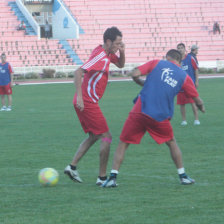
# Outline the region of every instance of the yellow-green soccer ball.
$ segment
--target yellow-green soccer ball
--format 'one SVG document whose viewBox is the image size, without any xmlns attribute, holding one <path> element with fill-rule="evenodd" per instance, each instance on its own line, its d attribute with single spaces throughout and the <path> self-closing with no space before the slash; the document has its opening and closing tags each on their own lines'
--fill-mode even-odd
<svg viewBox="0 0 224 224">
<path fill-rule="evenodd" d="M 41 169 L 38 176 L 39 182 L 44 186 L 55 186 L 57 183 L 59 179 L 59 175 L 57 171 L 55 169 L 51 168 L 43 168 L 45 169 Z"/>
</svg>

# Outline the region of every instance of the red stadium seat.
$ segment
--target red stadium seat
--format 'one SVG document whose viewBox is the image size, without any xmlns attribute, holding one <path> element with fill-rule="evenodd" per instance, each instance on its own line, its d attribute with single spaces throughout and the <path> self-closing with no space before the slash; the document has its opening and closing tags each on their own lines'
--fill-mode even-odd
<svg viewBox="0 0 224 224">
<path fill-rule="evenodd" d="M 224 25 L 223 17 L 224 11 L 224 3 L 220 0 L 207 1 L 184 0 L 166 0 L 168 1 L 160 0 L 155 1 L 151 0 L 122 0 L 106 1 L 92 0 L 62 0 L 76 19 L 84 32 L 78 40 L 70 39 L 68 41 L 70 45 L 78 55 L 82 61 L 86 61 L 94 47 L 103 42 L 102 36 L 105 29 L 112 26 L 116 26 L 122 31 L 124 41 L 126 45 L 126 63 L 133 63 L 137 62 L 142 63 L 149 59 L 162 58 L 168 49 L 176 47 L 177 43 L 184 42 L 188 50 L 192 44 L 198 44 L 200 48 L 198 56 L 198 60 L 209 60 L 224 59 L 223 49 L 224 43 L 223 27 Z M 2 0 L 0 3 L 0 51 L 6 51 L 15 64 L 20 66 L 27 65 L 31 66 L 52 64 L 59 65 L 74 64 L 63 49 L 58 40 L 44 40 L 46 39 L 37 40 L 37 36 L 32 36 L 24 35 L 24 32 L 17 31 L 16 26 L 20 23 L 8 5 L 9 0 Z M 221 35 L 213 35 L 212 28 L 214 21 L 219 21 L 221 29 Z"/>
</svg>

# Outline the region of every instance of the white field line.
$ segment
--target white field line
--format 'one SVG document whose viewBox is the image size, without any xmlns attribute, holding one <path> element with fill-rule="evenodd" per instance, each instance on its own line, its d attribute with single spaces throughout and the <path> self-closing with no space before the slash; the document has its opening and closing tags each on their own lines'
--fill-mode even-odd
<svg viewBox="0 0 224 224">
<path fill-rule="evenodd" d="M 19 82 L 14 85 L 35 85 L 52 84 L 60 84 L 73 83 L 73 81 L 45 81 L 47 82 L 43 81 L 39 81 L 41 82 L 29 82 L 19 83 Z M 199 79 L 207 79 L 220 78 L 224 78 L 224 75 L 209 75 L 207 76 L 199 76 Z M 132 81 L 132 79 L 130 78 L 120 78 L 116 79 L 112 79 L 108 81 L 110 82 L 117 82 Z"/>
</svg>

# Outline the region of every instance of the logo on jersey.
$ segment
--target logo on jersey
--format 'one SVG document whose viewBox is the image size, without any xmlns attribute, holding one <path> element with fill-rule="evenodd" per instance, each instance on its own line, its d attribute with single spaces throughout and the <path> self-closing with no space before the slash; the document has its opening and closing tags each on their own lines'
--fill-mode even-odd
<svg viewBox="0 0 224 224">
<path fill-rule="evenodd" d="M 6 70 L 2 68 L 0 68 L 0 73 L 6 73 Z"/>
<path fill-rule="evenodd" d="M 163 71 L 161 76 L 161 80 L 163 81 L 172 87 L 174 88 L 177 84 L 179 82 L 170 76 L 174 75 L 173 74 L 173 70 L 172 70 L 169 68 L 163 68 L 162 71 Z"/>
<path fill-rule="evenodd" d="M 182 70 L 187 71 L 188 69 L 188 65 L 181 64 L 181 66 Z"/>
</svg>

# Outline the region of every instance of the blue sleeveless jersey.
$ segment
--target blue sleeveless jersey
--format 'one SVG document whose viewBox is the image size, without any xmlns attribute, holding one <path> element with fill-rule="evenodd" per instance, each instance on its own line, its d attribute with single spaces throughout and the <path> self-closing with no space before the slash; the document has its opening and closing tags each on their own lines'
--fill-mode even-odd
<svg viewBox="0 0 224 224">
<path fill-rule="evenodd" d="M 0 86 L 4 86 L 9 84 L 11 81 L 9 67 L 9 63 L 5 63 L 5 64 L 0 63 Z"/>
<path fill-rule="evenodd" d="M 185 57 L 186 58 L 182 60 L 181 64 L 181 68 L 190 76 L 194 83 L 195 83 L 195 73 L 192 63 L 191 58 L 193 57 L 189 54 Z"/>
<path fill-rule="evenodd" d="M 166 61 L 161 60 L 152 71 L 148 74 L 142 90 L 141 89 L 140 96 L 142 105 L 141 112 L 147 115 L 158 121 L 161 121 L 172 118 L 174 110 L 174 98 L 178 93 L 182 87 L 186 78 L 187 74 L 180 68 L 172 62 Z"/>
</svg>

